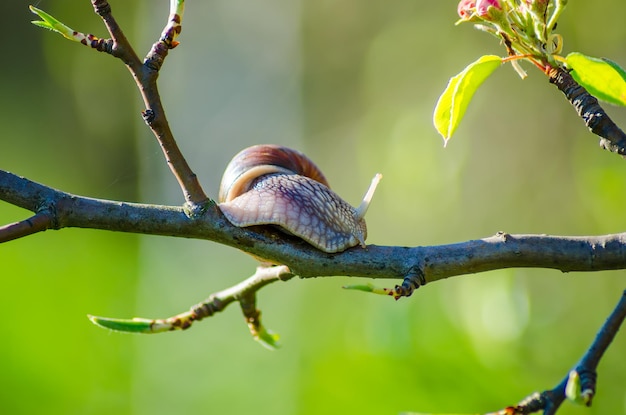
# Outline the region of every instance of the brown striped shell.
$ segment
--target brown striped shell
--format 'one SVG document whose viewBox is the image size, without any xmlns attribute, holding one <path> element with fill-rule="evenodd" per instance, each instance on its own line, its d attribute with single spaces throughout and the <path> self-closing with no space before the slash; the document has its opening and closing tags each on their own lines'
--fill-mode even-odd
<svg viewBox="0 0 626 415">
<path fill-rule="evenodd" d="M 245 149 L 234 157 L 226 169 L 220 187 L 219 206 L 228 220 L 236 226 L 243 227 L 257 225 L 274 225 L 286 232 L 301 238 L 322 251 L 332 253 L 341 251 L 359 244 L 364 247 L 367 231 L 364 216 L 369 201 L 357 209 L 348 204 L 329 188 L 325 177 L 310 159 L 298 151 L 277 145 L 257 145 Z"/>
</svg>

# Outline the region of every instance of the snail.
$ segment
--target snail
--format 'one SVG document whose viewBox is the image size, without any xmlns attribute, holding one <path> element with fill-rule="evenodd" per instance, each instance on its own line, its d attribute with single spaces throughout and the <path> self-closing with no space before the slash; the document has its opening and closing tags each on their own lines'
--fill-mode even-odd
<svg viewBox="0 0 626 415">
<path fill-rule="evenodd" d="M 301 152 L 282 146 L 265 144 L 248 147 L 233 157 L 226 169 L 221 182 L 219 194 L 219 207 L 227 219 L 234 225 L 240 227 L 259 225 L 274 225 L 284 232 L 297 236 L 320 250 L 329 253 L 339 252 L 360 244 L 364 249 L 367 230 L 364 217 L 381 176 L 377 174 L 374 178 L 359 207 L 355 209 L 329 188 L 328 182 L 317 166 Z"/>
</svg>

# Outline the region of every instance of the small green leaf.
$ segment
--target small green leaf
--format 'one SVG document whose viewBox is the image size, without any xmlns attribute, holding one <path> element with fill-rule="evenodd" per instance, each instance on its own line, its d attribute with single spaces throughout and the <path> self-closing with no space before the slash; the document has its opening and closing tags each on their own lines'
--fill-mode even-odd
<svg viewBox="0 0 626 415">
<path fill-rule="evenodd" d="M 572 69 L 572 77 L 592 95 L 598 99 L 615 105 L 626 106 L 626 71 L 614 62 L 604 58 L 601 59 L 587 56 L 580 53 L 575 52 L 569 54 L 566 58 L 566 63 L 568 67 Z"/>
<path fill-rule="evenodd" d="M 258 342 L 263 346 L 270 350 L 275 350 L 279 348 L 280 344 L 279 340 L 280 336 L 272 331 L 266 329 L 262 326 L 260 326 L 259 330 L 253 334 L 254 339 Z"/>
<path fill-rule="evenodd" d="M 465 113 L 467 107 L 478 87 L 501 65 L 502 61 L 500 57 L 493 55 L 485 55 L 469 65 L 459 74 L 451 78 L 446 88 L 439 98 L 434 112 L 433 121 L 436 129 L 443 137 L 445 146 L 458 126 Z"/>
<path fill-rule="evenodd" d="M 568 379 L 565 390 L 565 394 L 568 399 L 573 402 L 580 405 L 586 406 L 590 406 L 595 392 L 591 389 L 582 390 L 582 383 L 581 378 L 579 374 L 576 370 L 572 370 L 569 374 Z"/>
<path fill-rule="evenodd" d="M 375 288 L 372 284 L 356 284 L 352 285 L 347 285 L 342 287 L 342 288 L 350 290 L 355 290 L 367 292 L 372 292 L 376 289 Z"/>
<path fill-rule="evenodd" d="M 88 317 L 91 322 L 100 327 L 109 329 L 114 331 L 132 333 L 157 333 L 171 330 L 171 327 L 164 324 L 159 324 L 154 320 L 140 318 L 126 319 L 121 319 L 102 317 L 89 315 Z"/>
<path fill-rule="evenodd" d="M 382 288 L 376 287 L 373 285 L 368 283 L 366 284 L 362 284 L 346 285 L 341 288 L 352 290 L 367 292 L 375 294 L 389 296 L 393 297 L 397 299 L 399 298 L 395 289 L 389 288 Z"/>
<path fill-rule="evenodd" d="M 51 30 L 58 33 L 62 35 L 66 38 L 70 40 L 77 41 L 73 36 L 74 32 L 73 30 L 52 16 L 45 12 L 31 5 L 29 7 L 30 11 L 36 15 L 43 20 L 37 21 L 31 21 L 34 25 Z"/>
<path fill-rule="evenodd" d="M 55 31 L 54 29 L 48 22 L 44 21 L 31 21 L 31 23 L 37 26 L 50 30 Z"/>
<path fill-rule="evenodd" d="M 577 371 L 574 370 L 570 371 L 565 391 L 566 397 L 571 401 L 578 404 L 584 404 L 581 394 L 581 382 L 580 377 Z"/>
</svg>

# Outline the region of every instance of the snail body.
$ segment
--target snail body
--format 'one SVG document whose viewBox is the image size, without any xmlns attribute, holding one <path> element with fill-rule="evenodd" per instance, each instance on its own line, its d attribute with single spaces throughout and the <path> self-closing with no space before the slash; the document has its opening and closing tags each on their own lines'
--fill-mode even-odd
<svg viewBox="0 0 626 415">
<path fill-rule="evenodd" d="M 364 248 L 367 230 L 364 217 L 381 175 L 376 175 L 362 203 L 358 208 L 354 208 L 328 187 L 328 182 L 320 170 L 310 159 L 300 152 L 289 148 L 275 145 L 256 145 L 243 150 L 233 158 L 226 169 L 220 186 L 219 207 L 228 220 L 234 225 L 240 227 L 259 225 L 273 225 L 304 240 L 324 252 L 335 253 L 360 244 Z"/>
</svg>

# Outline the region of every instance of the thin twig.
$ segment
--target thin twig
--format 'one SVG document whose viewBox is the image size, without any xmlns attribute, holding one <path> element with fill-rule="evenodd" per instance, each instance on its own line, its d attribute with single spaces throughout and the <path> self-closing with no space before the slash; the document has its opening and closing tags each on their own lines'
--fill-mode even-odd
<svg viewBox="0 0 626 415">
<path fill-rule="evenodd" d="M 581 376 L 581 393 L 586 395 L 587 401 L 586 405 L 590 407 L 596 388 L 596 371 L 600 360 L 612 342 L 623 322 L 626 317 L 626 289 L 622 294 L 616 306 L 577 365 L 573 369 Z M 566 389 L 570 376 L 569 372 L 559 384 L 552 389 L 530 395 L 517 405 L 505 408 L 490 415 L 524 415 L 533 413 L 543 410 L 545 415 L 554 415 L 566 398 Z"/>
<path fill-rule="evenodd" d="M 287 281 L 294 276 L 287 266 L 258 266 L 254 275 L 231 287 L 212 294 L 204 301 L 191 307 L 189 310 L 164 319 L 156 319 L 134 318 L 135 322 L 140 321 L 144 323 L 144 327 L 133 330 L 148 333 L 158 333 L 167 331 L 182 330 L 188 329 L 194 323 L 222 311 L 233 302 L 241 302 L 246 320 L 258 317 L 258 310 L 255 311 L 255 303 L 254 296 L 256 292 L 266 285 L 279 281 Z M 118 325 L 126 320 L 110 319 L 92 316 L 91 319 L 97 324 L 110 328 L 119 329 Z"/>
<path fill-rule="evenodd" d="M 161 36 L 154 44 L 142 63 L 114 17 L 108 1 L 104 0 L 92 0 L 93 9 L 102 19 L 111 37 L 113 44 L 106 52 L 123 61 L 131 73 L 144 102 L 145 109 L 142 113 L 144 120 L 155 136 L 161 148 L 167 163 L 180 186 L 189 209 L 189 214 L 197 214 L 209 200 L 202 188 L 196 175 L 190 167 L 177 144 L 168 122 L 160 97 L 157 82 L 158 74 L 170 49 L 176 47 L 178 43 L 175 39 L 181 31 L 182 11 L 183 0 L 170 0 L 170 16 Z"/>
<path fill-rule="evenodd" d="M 615 308 L 611 314 L 598 332 L 594 341 L 574 369 L 581 377 L 581 389 L 583 393 L 587 392 L 589 398 L 587 405 L 590 406 L 596 389 L 596 371 L 600 360 L 612 342 L 620 327 L 626 317 L 626 289 L 619 300 Z M 565 399 L 565 391 L 569 378 L 568 374 L 554 389 L 545 392 L 547 401 L 545 409 L 544 415 L 553 415 Z"/>
<path fill-rule="evenodd" d="M 0 227 L 0 243 L 9 241 L 33 234 L 54 227 L 54 215 L 48 210 L 42 210 L 33 216 L 27 219 Z"/>
<path fill-rule="evenodd" d="M 231 287 L 213 294 L 206 300 L 192 307 L 187 311 L 165 319 L 148 319 L 144 318 L 122 319 L 93 316 L 89 316 L 90 320 L 96 325 L 118 331 L 137 333 L 158 333 L 177 330 L 185 330 L 191 327 L 194 322 L 204 319 L 224 310 L 229 305 L 234 302 L 239 302 L 246 322 L 253 337 L 262 344 L 271 349 L 278 347 L 278 337 L 266 329 L 261 322 L 261 312 L 256 307 L 256 292 L 266 285 L 279 281 L 287 281 L 294 277 L 287 266 L 266 266 L 258 266 L 254 275 L 243 281 Z"/>
<path fill-rule="evenodd" d="M 109 53 L 113 56 L 120 59 L 130 68 L 137 70 L 141 67 L 141 62 L 122 30 L 113 16 L 111 12 L 111 8 L 109 4 L 106 0 L 92 0 L 92 5 L 96 14 L 98 14 L 102 19 L 111 37 L 113 44 Z"/>
</svg>

